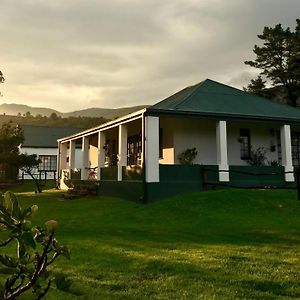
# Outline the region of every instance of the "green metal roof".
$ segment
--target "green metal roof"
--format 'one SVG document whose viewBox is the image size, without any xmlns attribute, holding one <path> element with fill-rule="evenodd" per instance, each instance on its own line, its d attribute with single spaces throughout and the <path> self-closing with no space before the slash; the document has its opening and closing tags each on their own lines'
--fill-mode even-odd
<svg viewBox="0 0 300 300">
<path fill-rule="evenodd" d="M 190 115 L 210 118 L 237 119 L 254 119 L 261 120 L 284 121 L 300 123 L 300 110 L 283 104 L 277 103 L 271 100 L 245 92 L 241 90 L 207 79 L 195 85 L 184 89 L 156 104 L 147 108 L 147 114 L 152 115 Z"/>
<path fill-rule="evenodd" d="M 55 127 L 39 126 L 27 125 L 22 125 L 22 130 L 23 128 L 25 138 L 22 147 L 45 148 L 57 148 L 57 139 L 74 134 L 74 133 L 84 130 L 81 128 Z"/>
</svg>

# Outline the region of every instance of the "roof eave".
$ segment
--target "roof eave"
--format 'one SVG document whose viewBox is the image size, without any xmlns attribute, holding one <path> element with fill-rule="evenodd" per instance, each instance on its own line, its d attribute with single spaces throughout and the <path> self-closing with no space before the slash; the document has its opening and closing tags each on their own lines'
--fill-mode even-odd
<svg viewBox="0 0 300 300">
<path fill-rule="evenodd" d="M 64 142 L 73 139 L 79 138 L 83 136 L 92 134 L 94 132 L 99 131 L 102 129 L 106 129 L 104 128 L 116 125 L 115 126 L 119 123 L 127 120 L 130 121 L 131 119 L 136 117 L 140 115 L 142 116 L 144 112 L 145 112 L 147 108 L 144 108 L 144 109 L 131 113 L 127 115 L 123 116 L 111 121 L 104 123 L 96 127 L 91 128 L 74 134 L 69 136 L 67 136 L 57 140 L 57 142 Z"/>
<path fill-rule="evenodd" d="M 154 109 L 148 108 L 146 112 L 145 111 L 145 116 L 176 116 L 183 117 L 185 116 L 190 117 L 207 119 L 222 120 L 243 120 L 264 121 L 280 123 L 300 124 L 300 119 L 292 118 L 282 118 L 263 116 L 259 116 L 236 114 L 222 113 L 202 112 L 180 111 L 176 110 L 172 110 Z"/>
</svg>

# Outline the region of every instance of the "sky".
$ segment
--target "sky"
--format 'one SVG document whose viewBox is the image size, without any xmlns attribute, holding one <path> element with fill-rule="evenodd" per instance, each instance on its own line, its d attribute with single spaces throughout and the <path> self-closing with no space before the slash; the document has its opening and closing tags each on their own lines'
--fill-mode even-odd
<svg viewBox="0 0 300 300">
<path fill-rule="evenodd" d="M 1 94 L 0 103 L 15 103 L 41 107 L 48 107 L 64 112 L 93 107 L 113 108 L 156 103 L 185 87 L 195 84 L 208 78 L 239 88 L 247 85 L 251 78 L 257 77 L 257 70 L 245 65 L 243 61 L 253 59 L 254 55 L 252 51 L 254 44 L 259 44 L 258 34 L 262 33 L 264 26 L 273 26 L 279 23 L 294 29 L 296 18 L 300 16 L 300 0 L 111 0 L 50 0 L 0 0 L 0 68 L 7 80 L 0 87 Z"/>
</svg>

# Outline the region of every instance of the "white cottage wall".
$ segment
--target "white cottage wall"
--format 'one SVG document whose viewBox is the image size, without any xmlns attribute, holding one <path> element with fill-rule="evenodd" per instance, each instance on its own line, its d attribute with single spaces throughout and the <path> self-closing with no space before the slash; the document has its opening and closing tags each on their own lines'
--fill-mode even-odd
<svg viewBox="0 0 300 300">
<path fill-rule="evenodd" d="M 215 121 L 206 121 L 194 119 L 172 118 L 162 118 L 160 123 L 163 133 L 163 159 L 159 160 L 161 164 L 179 164 L 178 155 L 189 148 L 196 148 L 198 154 L 194 162 L 196 164 L 216 164 L 216 137 Z M 169 141 L 166 148 L 166 140 Z"/>
<path fill-rule="evenodd" d="M 217 161 L 216 156 L 216 123 L 213 121 L 205 121 L 193 119 L 185 120 L 187 119 L 178 119 L 174 128 L 174 140 L 175 152 L 174 150 L 175 158 L 175 163 L 179 164 L 178 155 L 187 149 L 195 147 L 198 153 L 194 161 L 195 164 L 206 164 L 204 165 L 216 164 Z"/>
<path fill-rule="evenodd" d="M 217 165 L 216 144 L 216 121 L 207 120 L 176 118 L 161 118 L 160 123 L 163 134 L 163 158 L 159 160 L 161 164 L 179 164 L 178 155 L 187 149 L 195 147 L 198 153 L 194 163 L 196 164 L 213 165 Z M 227 134 L 228 156 L 228 161 L 229 165 L 248 165 L 248 163 L 240 158 L 240 144 L 238 141 L 240 134 L 240 129 L 250 129 L 250 139 L 253 150 L 263 146 L 267 151 L 266 156 L 268 161 L 274 160 L 278 162 L 278 152 L 276 132 L 280 130 L 280 126 L 263 123 L 246 123 L 227 121 Z M 275 151 L 271 152 L 270 146 L 275 145 Z"/>
<path fill-rule="evenodd" d="M 57 155 L 58 150 L 56 149 L 58 148 L 37 148 L 27 147 L 23 147 L 20 149 L 20 153 L 26 153 L 29 155 L 35 154 L 39 157 L 41 155 Z M 75 168 L 81 168 L 82 160 L 82 156 L 81 149 L 76 149 L 75 152 Z M 48 179 L 53 179 L 53 175 L 50 173 L 47 175 Z M 31 179 L 31 177 L 25 174 L 24 179 Z M 22 173 L 20 170 L 19 172 L 19 177 L 23 176 L 22 175 Z"/>
<path fill-rule="evenodd" d="M 173 118 L 160 118 L 160 125 L 159 123 L 161 133 L 162 135 L 162 155 L 160 158 L 159 163 L 162 164 L 174 164 L 174 156 L 175 158 L 174 149 L 174 120 L 177 120 Z"/>
<path fill-rule="evenodd" d="M 229 165 L 248 165 L 247 161 L 240 159 L 240 144 L 238 141 L 240 134 L 240 129 L 249 129 L 250 133 L 250 141 L 253 148 L 255 150 L 260 147 L 262 147 L 267 151 L 266 155 L 267 161 L 278 161 L 277 135 L 276 131 L 279 131 L 280 127 L 275 125 L 270 124 L 256 123 L 243 123 L 227 122 L 227 131 L 228 153 L 228 159 Z M 275 151 L 271 152 L 271 145 L 275 145 Z"/>
<path fill-rule="evenodd" d="M 90 145 L 89 150 L 89 167 L 92 168 L 97 167 L 98 165 L 98 134 L 91 136 L 89 140 Z"/>
</svg>

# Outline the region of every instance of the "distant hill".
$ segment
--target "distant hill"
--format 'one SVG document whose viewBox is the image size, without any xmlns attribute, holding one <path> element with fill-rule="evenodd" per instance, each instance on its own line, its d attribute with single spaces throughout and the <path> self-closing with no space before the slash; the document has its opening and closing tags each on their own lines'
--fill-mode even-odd
<svg viewBox="0 0 300 300">
<path fill-rule="evenodd" d="M 146 107 L 149 107 L 146 105 L 142 105 L 140 106 L 136 106 L 120 108 L 113 109 L 101 108 L 87 108 L 89 109 L 80 110 L 62 114 L 63 117 L 69 117 L 71 116 L 76 117 L 80 116 L 85 117 L 98 117 L 100 116 L 106 119 L 114 119 L 117 117 L 128 114 L 132 112 L 140 110 Z"/>
<path fill-rule="evenodd" d="M 9 104 L 5 103 L 0 105 L 0 114 L 14 115 L 18 115 L 18 113 L 22 114 L 22 115 L 28 112 L 35 116 L 35 115 L 39 114 L 43 116 L 49 116 L 53 113 L 55 113 L 58 115 L 62 114 L 61 113 L 53 109 L 40 107 L 33 107 L 25 105 L 19 104 Z"/>
<path fill-rule="evenodd" d="M 32 116 L 40 115 L 49 117 L 52 113 L 56 113 L 58 116 L 65 117 L 72 117 L 70 116 L 77 117 L 79 116 L 84 117 L 102 117 L 106 119 L 112 119 L 141 109 L 147 107 L 147 105 L 144 105 L 128 107 L 112 109 L 102 108 L 90 108 L 71 112 L 63 113 L 53 109 L 40 107 L 33 107 L 25 105 L 17 104 L 9 104 L 5 103 L 0 105 L 0 114 L 13 115 L 18 115 L 19 113 L 22 115 L 27 114 L 25 113 L 30 112 Z"/>
</svg>

